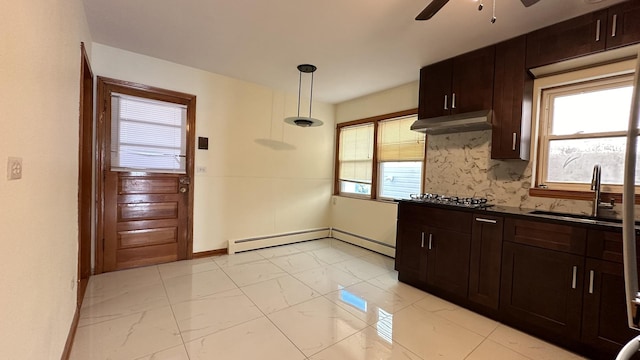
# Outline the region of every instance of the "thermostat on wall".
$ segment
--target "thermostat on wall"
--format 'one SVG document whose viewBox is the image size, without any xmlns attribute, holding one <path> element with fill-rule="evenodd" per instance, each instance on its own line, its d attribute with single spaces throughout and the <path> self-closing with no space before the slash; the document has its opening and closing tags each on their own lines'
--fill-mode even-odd
<svg viewBox="0 0 640 360">
<path fill-rule="evenodd" d="M 203 149 L 207 150 L 208 148 L 208 138 L 206 137 L 198 137 L 198 149 Z"/>
</svg>

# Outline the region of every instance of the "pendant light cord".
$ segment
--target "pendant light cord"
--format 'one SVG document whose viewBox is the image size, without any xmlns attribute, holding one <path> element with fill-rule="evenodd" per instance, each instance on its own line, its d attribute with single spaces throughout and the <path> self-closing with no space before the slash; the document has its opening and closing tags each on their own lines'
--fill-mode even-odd
<svg viewBox="0 0 640 360">
<path fill-rule="evenodd" d="M 301 85 L 302 71 L 299 71 L 299 84 L 298 101 L 298 109 L 297 113 L 298 119 L 300 116 L 300 112 L 301 94 Z"/>
<path fill-rule="evenodd" d="M 311 118 L 312 103 L 313 93 L 313 84 L 314 74 L 315 73 L 311 72 L 311 81 L 310 96 L 309 113 L 309 118 Z"/>
</svg>

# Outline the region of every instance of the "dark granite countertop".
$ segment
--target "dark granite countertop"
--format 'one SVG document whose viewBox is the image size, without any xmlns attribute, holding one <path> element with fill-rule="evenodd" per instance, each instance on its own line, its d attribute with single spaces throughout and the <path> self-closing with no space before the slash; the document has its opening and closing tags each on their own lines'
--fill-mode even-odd
<svg viewBox="0 0 640 360">
<path fill-rule="evenodd" d="M 476 213 L 477 214 L 484 214 L 496 216 L 505 216 L 533 220 L 540 220 L 548 222 L 563 224 L 578 225 L 593 228 L 603 228 L 620 230 L 622 227 L 621 219 L 593 218 L 587 215 L 563 213 L 558 212 L 540 211 L 533 209 L 496 205 L 481 209 L 470 208 L 452 205 L 432 203 L 410 200 L 399 200 L 399 202 L 403 202 L 425 206 Z M 636 221 L 636 232 L 640 232 L 640 226 Z M 534 213 L 537 211 L 541 213 Z"/>
</svg>

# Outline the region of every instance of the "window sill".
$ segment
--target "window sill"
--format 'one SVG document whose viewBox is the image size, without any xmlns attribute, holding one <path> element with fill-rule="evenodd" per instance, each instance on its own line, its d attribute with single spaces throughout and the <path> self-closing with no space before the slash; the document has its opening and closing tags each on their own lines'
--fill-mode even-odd
<svg viewBox="0 0 640 360">
<path fill-rule="evenodd" d="M 375 199 L 368 197 L 357 196 L 346 194 L 334 194 L 333 196 L 346 198 L 360 200 L 370 201 L 383 203 L 392 204 L 397 204 L 397 201 L 393 199 L 389 199 L 375 198 Z"/>
<path fill-rule="evenodd" d="M 591 191 L 554 190 L 550 189 L 532 188 L 529 191 L 529 195 L 533 197 L 541 197 L 574 200 L 592 201 L 594 197 L 594 193 Z M 601 192 L 601 201 L 605 202 L 609 202 L 613 199 L 616 205 L 622 203 L 622 193 Z M 635 197 L 635 204 L 640 204 L 640 195 L 636 194 Z"/>
</svg>

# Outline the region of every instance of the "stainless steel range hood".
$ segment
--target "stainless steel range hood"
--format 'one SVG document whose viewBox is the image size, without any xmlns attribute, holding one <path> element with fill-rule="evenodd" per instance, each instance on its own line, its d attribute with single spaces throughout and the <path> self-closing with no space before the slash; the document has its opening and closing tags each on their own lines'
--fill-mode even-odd
<svg viewBox="0 0 640 360">
<path fill-rule="evenodd" d="M 433 135 L 434 134 L 439 134 L 463 132 L 492 129 L 491 120 L 493 110 L 483 110 L 474 112 L 458 114 L 418 120 L 411 125 L 411 130 Z"/>
</svg>

